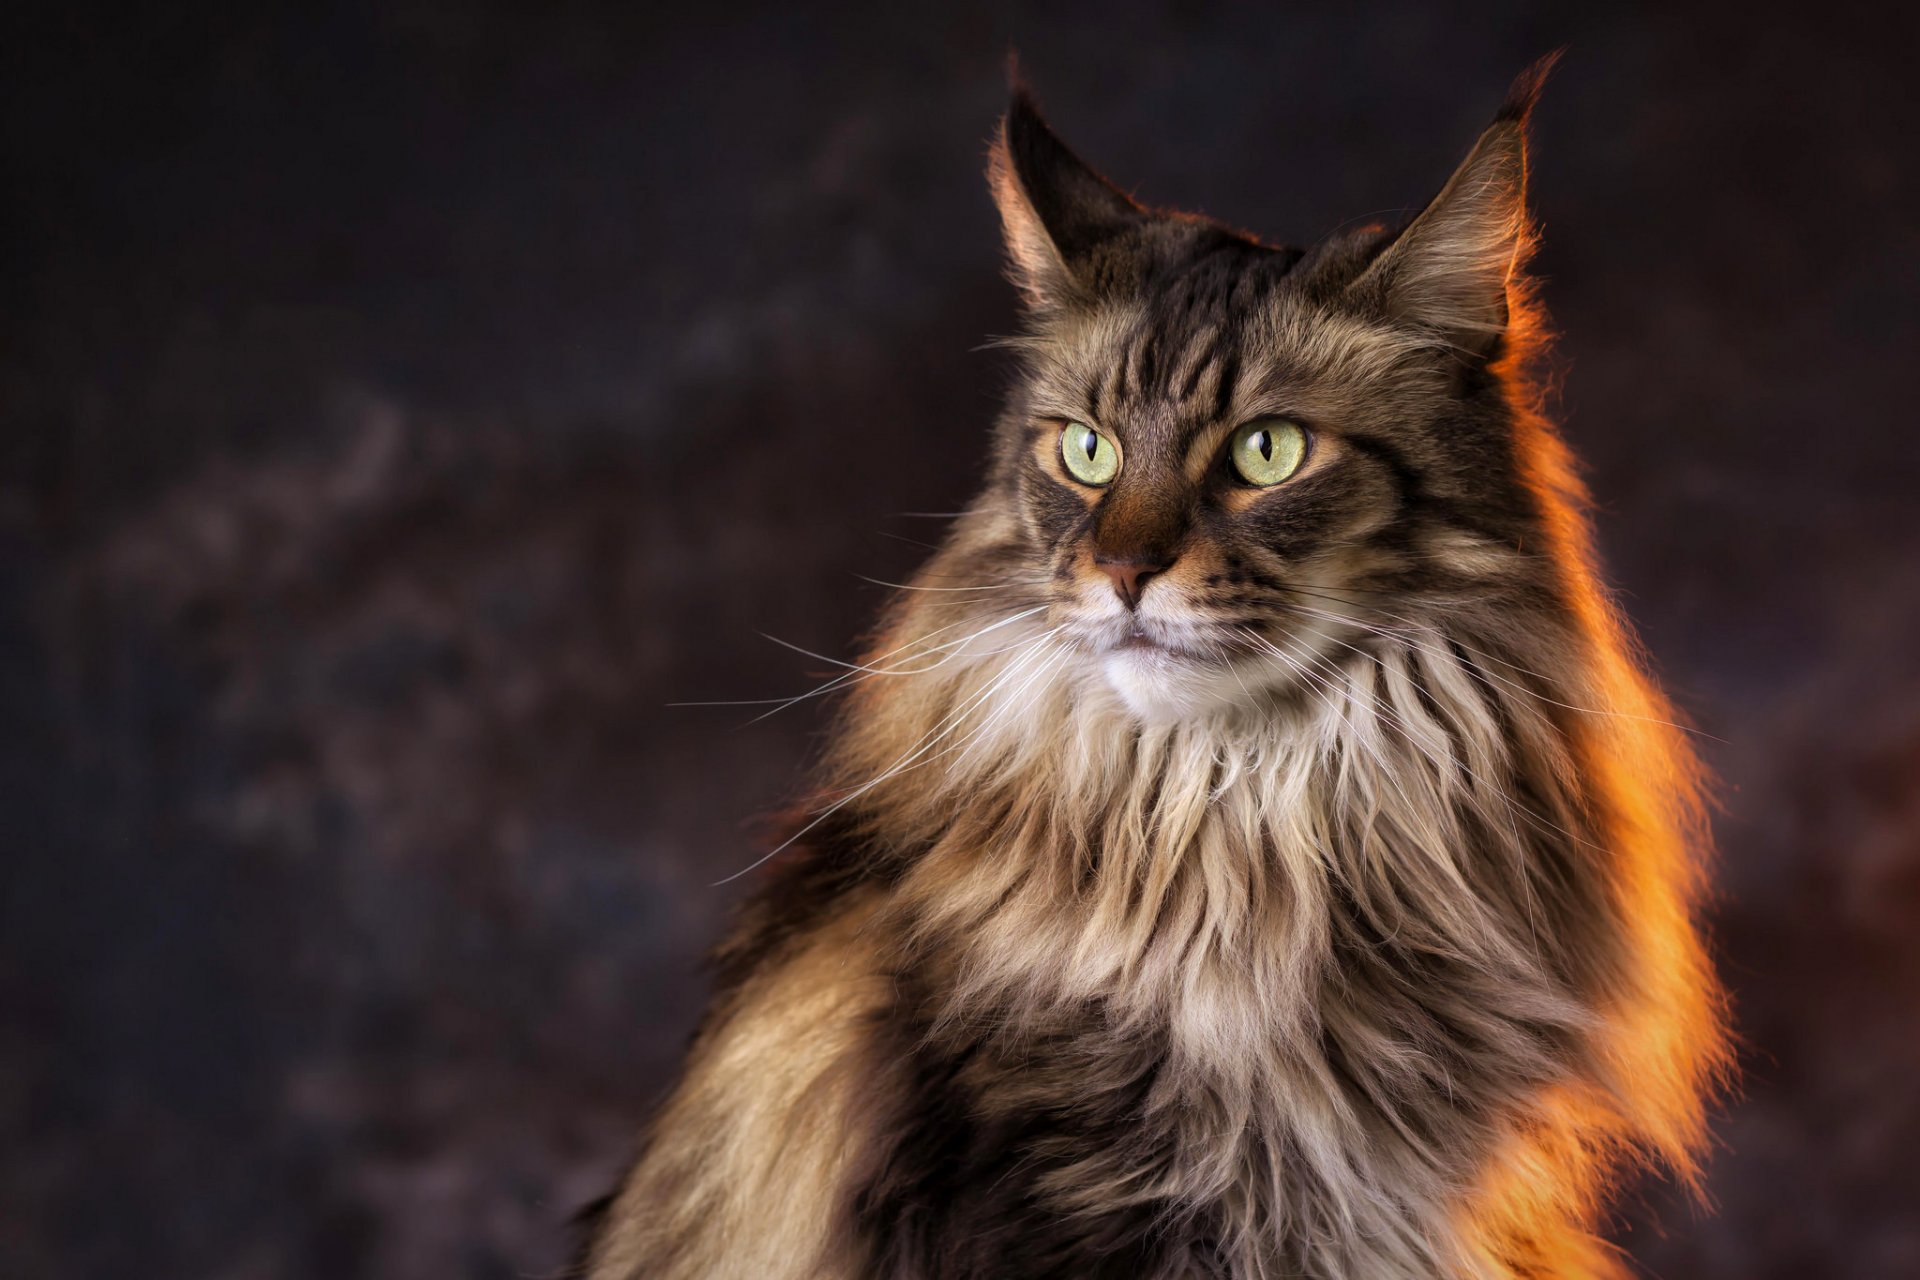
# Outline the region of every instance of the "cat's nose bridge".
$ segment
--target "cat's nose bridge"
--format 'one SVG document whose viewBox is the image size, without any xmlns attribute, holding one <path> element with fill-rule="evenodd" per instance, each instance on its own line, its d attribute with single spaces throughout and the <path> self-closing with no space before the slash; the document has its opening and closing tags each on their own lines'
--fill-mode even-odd
<svg viewBox="0 0 1920 1280">
<path fill-rule="evenodd" d="M 1124 478 L 1103 500 L 1096 514 L 1093 535 L 1095 559 L 1121 559 L 1164 556 L 1184 538 L 1190 518 L 1190 505 L 1185 487 L 1176 476 L 1166 480 L 1137 476 Z"/>
<path fill-rule="evenodd" d="M 1180 483 L 1135 476 L 1133 484 L 1117 486 L 1103 502 L 1097 515 L 1091 542 L 1091 557 L 1095 567 L 1109 578 L 1127 608 L 1136 608 L 1148 578 L 1171 567 L 1188 533 L 1189 503 Z"/>
</svg>

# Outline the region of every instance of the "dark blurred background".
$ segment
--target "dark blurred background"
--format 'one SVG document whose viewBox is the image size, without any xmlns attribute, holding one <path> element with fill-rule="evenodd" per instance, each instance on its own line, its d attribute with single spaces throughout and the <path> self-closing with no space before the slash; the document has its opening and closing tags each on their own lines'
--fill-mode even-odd
<svg viewBox="0 0 1920 1280">
<path fill-rule="evenodd" d="M 10 1277 L 543 1276 L 566 1258 L 569 1214 L 615 1179 L 703 1001 L 698 962 L 742 886 L 710 887 L 755 857 L 754 819 L 789 795 L 822 725 L 807 705 L 769 719 L 667 702 L 796 693 L 823 669 L 757 634 L 845 656 L 885 593 L 855 577 L 907 574 L 948 512 L 969 498 L 1006 365 L 978 345 L 1016 324 L 981 168 L 1012 44 L 1067 138 L 1137 192 L 1293 241 L 1418 205 L 1441 183 L 1522 65 L 1561 42 L 1572 48 L 1535 119 L 1542 272 L 1563 339 L 1563 420 L 1590 467 L 1608 566 L 1725 785 L 1720 950 L 1746 1040 L 1747 1091 L 1722 1122 L 1707 1217 L 1658 1184 L 1636 1192 L 1616 1236 L 1651 1273 L 1677 1278 L 1912 1277 L 1920 1273 L 1920 452 L 1911 402 L 1920 327 L 1913 12 L 1701 6 L 1090 4 L 932 10 L 461 4 L 356 7 L 7 5 L 0 48 L 0 830 L 0 1274 Z"/>
</svg>

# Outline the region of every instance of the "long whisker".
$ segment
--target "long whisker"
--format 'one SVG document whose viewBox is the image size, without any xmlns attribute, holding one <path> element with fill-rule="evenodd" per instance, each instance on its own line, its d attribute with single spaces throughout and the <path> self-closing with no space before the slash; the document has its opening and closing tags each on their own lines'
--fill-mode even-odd
<svg viewBox="0 0 1920 1280">
<path fill-rule="evenodd" d="M 912 674 L 916 672 L 882 668 L 870 664 L 845 662 L 812 651 L 765 633 L 761 633 L 765 639 L 806 656 L 855 672 L 871 674 Z M 1039 605 L 1006 617 L 959 640 L 938 646 L 926 652 L 936 652 L 965 645 L 970 641 L 1019 619 L 1043 611 L 1047 606 Z"/>
<path fill-rule="evenodd" d="M 877 535 L 931 551 L 940 551 L 939 545 L 885 530 L 876 530 Z"/>
<path fill-rule="evenodd" d="M 878 676 L 919 676 L 938 669 L 962 654 L 978 657 L 994 656 L 1020 647 L 1022 642 L 1000 648 L 978 651 L 969 650 L 968 646 L 985 634 L 1009 623 L 1044 611 L 1044 605 L 1005 619 L 953 641 L 909 654 L 902 664 L 888 668 L 860 668 L 848 671 L 799 697 L 804 698 L 822 696 L 840 687 L 853 685 Z M 944 650 L 948 652 L 936 660 L 915 666 L 906 665 Z M 779 712 L 785 707 L 775 707 L 747 723 L 755 724 Z"/>
<path fill-rule="evenodd" d="M 1071 656 L 1071 649 L 1057 648 L 1040 663 L 983 723 L 966 738 L 941 752 L 934 758 L 959 753 L 986 734 L 996 723 L 1010 715 L 1013 709 L 1019 706 L 1021 696 L 1037 681 L 1057 670 Z M 949 765 L 949 775 L 953 769 Z"/>
<path fill-rule="evenodd" d="M 958 653 L 967 644 L 1000 627 L 1044 611 L 1047 606 L 1040 605 L 1014 614 L 945 644 L 928 646 L 932 638 L 974 620 L 967 619 L 935 629 L 874 659 L 872 664 L 849 664 L 817 654 L 771 636 L 764 637 L 812 658 L 848 668 L 846 672 L 810 690 L 789 697 L 762 699 L 686 701 L 667 704 L 674 707 L 719 706 L 774 706 L 773 714 L 787 706 L 826 694 L 837 688 L 875 676 L 915 675 L 936 669 Z M 951 650 L 950 656 L 919 666 L 905 665 L 945 650 Z M 882 668 L 876 664 L 902 654 L 909 654 L 900 665 Z M 990 656 L 1006 649 L 984 651 L 975 656 Z M 757 723 L 763 716 L 747 723 Z"/>
<path fill-rule="evenodd" d="M 887 581 L 856 573 L 856 578 L 874 585 L 902 590 L 929 592 L 1003 592 L 1016 587 L 1046 585 L 1046 579 L 1019 579 L 990 584 L 948 587 L 924 586 Z"/>
<path fill-rule="evenodd" d="M 1249 633 L 1256 642 L 1284 662 L 1298 675 L 1320 690 L 1326 705 L 1348 728 L 1350 740 L 1370 755 L 1410 810 L 1416 808 L 1400 783 L 1397 773 L 1377 752 L 1342 708 L 1341 703 L 1352 699 L 1351 687 L 1338 687 L 1327 677 L 1318 673 L 1263 636 Z M 1424 747 L 1408 735 L 1409 743 L 1426 755 Z M 1441 767 L 1439 761 L 1428 755 L 1429 762 L 1437 769 Z"/>
<path fill-rule="evenodd" d="M 1430 622 L 1411 618 L 1384 607 L 1378 601 L 1356 599 L 1324 587 L 1308 587 L 1296 584 L 1285 584 L 1283 589 L 1291 594 L 1307 596 L 1333 604 L 1364 610 L 1372 615 L 1402 622 L 1409 628 L 1426 629 Z M 1465 605 L 1481 603 L 1492 597 L 1485 596 L 1449 597 L 1442 600 L 1423 599 L 1422 606 L 1435 614 L 1443 615 Z M 1392 601 L 1404 602 L 1405 594 L 1348 587 L 1349 592 L 1354 591 Z"/>
<path fill-rule="evenodd" d="M 983 689 L 946 716 L 899 759 L 875 778 L 849 792 L 820 812 L 810 821 L 769 852 L 740 870 L 714 883 L 711 887 L 720 887 L 755 870 L 791 846 L 847 805 L 915 764 L 934 745 L 953 732 L 973 708 L 996 693 L 1055 635 L 1065 628 L 1060 625 L 1032 639 L 1024 653 L 1014 660 Z"/>
</svg>

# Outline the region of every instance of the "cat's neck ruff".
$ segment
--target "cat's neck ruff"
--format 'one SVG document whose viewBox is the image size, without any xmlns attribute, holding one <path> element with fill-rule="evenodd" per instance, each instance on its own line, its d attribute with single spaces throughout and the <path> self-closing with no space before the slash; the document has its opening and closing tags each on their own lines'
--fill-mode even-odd
<svg viewBox="0 0 1920 1280">
<path fill-rule="evenodd" d="M 1400 885 L 1459 878 L 1451 863 L 1471 844 L 1462 825 L 1510 830 L 1519 841 L 1528 822 L 1511 808 L 1504 737 L 1491 702 L 1437 633 L 1414 633 L 1381 648 L 1314 657 L 1292 684 L 1248 687 L 1253 671 L 1201 671 L 1193 679 L 1231 683 L 1238 700 L 1215 699 L 1188 716 L 1139 714 L 1140 691 L 1114 681 L 1102 661 L 1035 629 L 1035 636 L 944 672 L 945 696 L 902 698 L 920 728 L 871 797 L 883 821 L 924 853 L 906 878 L 901 901 L 916 936 L 952 954 L 952 1011 L 957 1015 L 1044 1017 L 1095 1001 L 1118 1023 L 1164 1027 L 1176 1052 L 1211 1061 L 1255 1061 L 1254 1046 L 1298 1034 L 1316 1014 L 1315 991 L 1327 961 L 1329 896 L 1379 891 L 1382 876 Z M 1515 944 L 1467 907 L 1449 921 L 1426 921 L 1462 949 L 1499 952 Z"/>
</svg>

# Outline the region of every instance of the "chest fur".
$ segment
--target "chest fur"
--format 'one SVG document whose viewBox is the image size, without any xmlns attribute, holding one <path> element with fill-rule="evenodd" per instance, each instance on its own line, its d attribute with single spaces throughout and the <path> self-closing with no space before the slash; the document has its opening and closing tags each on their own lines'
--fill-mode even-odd
<svg viewBox="0 0 1920 1280">
<path fill-rule="evenodd" d="M 1127 1256 L 1118 1239 L 1173 1252 L 1133 1258 L 1136 1274 L 1179 1273 L 1181 1251 L 1242 1258 L 1229 1273 L 1444 1274 L 1452 1207 L 1501 1139 L 1506 1116 L 1562 1079 L 1594 1014 L 1540 938 L 1556 936 L 1524 865 L 1561 854 L 1436 791 L 1399 814 L 1308 739 L 1257 754 L 1182 753 L 1172 741 L 1091 807 L 983 795 L 956 817 L 901 885 L 895 910 L 914 979 L 903 1005 L 915 1011 L 900 1042 L 922 1084 L 901 1150 L 938 1149 L 920 1193 L 1003 1225 L 1027 1214 L 1088 1225 L 1104 1259 Z M 1010 1259 L 982 1259 L 986 1274 L 1021 1274 Z"/>
</svg>

